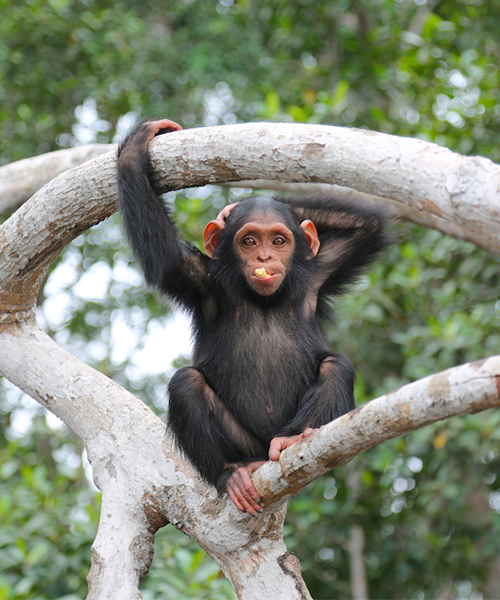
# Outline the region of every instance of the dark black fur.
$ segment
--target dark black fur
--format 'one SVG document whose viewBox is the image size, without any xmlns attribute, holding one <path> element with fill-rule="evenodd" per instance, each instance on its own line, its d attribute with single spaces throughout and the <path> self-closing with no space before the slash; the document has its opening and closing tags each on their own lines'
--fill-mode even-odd
<svg viewBox="0 0 500 600">
<path fill-rule="evenodd" d="M 131 244 L 142 265 L 146 280 L 192 314 L 195 342 L 192 366 L 179 369 L 172 379 L 169 388 L 170 401 L 168 421 L 179 445 L 206 480 L 224 492 L 229 477 L 239 464 L 267 459 L 271 438 L 281 435 L 294 435 L 309 427 L 318 427 L 353 409 L 354 370 L 348 359 L 330 351 L 319 319 L 328 317 L 328 298 L 341 292 L 379 253 L 386 243 L 382 215 L 374 210 L 319 197 L 308 197 L 286 200 L 286 204 L 266 198 L 248 198 L 234 208 L 218 241 L 214 257 L 210 259 L 190 244 L 180 239 L 166 209 L 160 202 L 151 184 L 152 171 L 147 149 L 151 135 L 147 123 L 138 126 L 121 145 L 118 156 L 119 201 Z M 267 212 L 279 216 L 294 235 L 295 249 L 292 267 L 277 292 L 269 297 L 260 296 L 246 283 L 233 242 L 236 233 L 250 216 Z M 321 245 L 318 255 L 308 261 L 310 249 L 299 223 L 305 219 L 311 219 L 318 229 Z"/>
</svg>

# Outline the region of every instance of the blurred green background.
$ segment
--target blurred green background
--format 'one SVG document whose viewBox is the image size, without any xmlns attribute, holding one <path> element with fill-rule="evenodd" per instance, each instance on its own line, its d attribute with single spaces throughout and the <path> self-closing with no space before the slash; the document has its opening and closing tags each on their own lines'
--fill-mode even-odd
<svg viewBox="0 0 500 600">
<path fill-rule="evenodd" d="M 170 0 L 52 0 L 0 1 L 0 165 L 45 152 L 87 143 L 116 141 L 140 117 L 168 117 L 187 127 L 265 120 L 351 126 L 428 140 L 465 154 L 479 154 L 500 163 L 500 0 L 301 0 Z M 309 589 L 316 599 L 350 598 L 351 539 L 355 525 L 364 531 L 363 555 L 370 599 L 500 599 L 500 412 L 489 412 L 439 423 L 377 447 L 315 482 L 290 502 L 285 529 L 287 546 L 299 556 Z M 417 378 L 498 352 L 500 345 L 499 260 L 470 244 L 403 222 L 395 227 L 398 241 L 358 285 L 337 303 L 337 324 L 330 332 L 333 349 L 348 355 L 357 370 L 356 402 L 362 403 Z M 98 522 L 99 495 L 90 483 L 81 443 L 59 422 L 7 382 L 0 381 L 0 599 L 84 599 L 91 544 Z M 115 216 L 79 237 L 52 266 L 39 299 L 39 321 L 56 341 L 139 396 L 161 416 L 165 411 L 165 387 L 173 371 L 167 359 L 147 369 L 147 349 L 159 339 L 168 347 L 167 310 L 146 290 Z M 192 542 L 170 526 L 157 533 L 155 560 L 142 586 L 145 600 L 164 598 L 235 598 L 233 591 L 215 564 Z M 212 187 L 172 195 L 182 233 L 199 244 L 204 224 L 243 191 Z"/>
</svg>

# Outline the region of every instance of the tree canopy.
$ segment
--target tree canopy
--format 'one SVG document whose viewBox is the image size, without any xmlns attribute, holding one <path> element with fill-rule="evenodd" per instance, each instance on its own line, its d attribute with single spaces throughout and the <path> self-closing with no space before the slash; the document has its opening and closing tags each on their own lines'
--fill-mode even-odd
<svg viewBox="0 0 500 600">
<path fill-rule="evenodd" d="M 0 42 L 0 164 L 77 144 L 112 142 L 138 117 L 167 116 L 188 127 L 258 120 L 287 121 L 353 126 L 432 141 L 465 154 L 479 154 L 498 162 L 500 5 L 497 1 L 390 2 L 385 0 L 348 2 L 222 1 L 133 2 L 1 1 Z M 499 595 L 500 441 L 498 410 L 433 425 L 373 449 L 312 484 L 290 503 L 286 524 L 287 544 L 298 553 L 313 597 L 346 597 L 350 592 L 350 570 L 355 558 L 355 526 L 364 533 L 362 551 L 371 598 L 494 597 Z M 500 284 L 498 258 L 466 242 L 414 225 L 397 225 L 398 242 L 360 284 L 338 303 L 336 325 L 330 330 L 333 348 L 348 355 L 356 367 L 358 403 L 445 368 L 492 354 L 499 348 Z M 12 387 L 2 382 L 0 465 L 0 598 L 55 598 L 84 596 L 90 542 L 95 532 L 99 503 L 83 472 L 80 443 L 64 428 L 35 409 Z M 146 339 L 162 329 L 167 309 L 145 291 L 115 216 L 77 239 L 51 267 L 39 304 L 39 319 L 53 339 L 139 396 L 160 414 L 165 410 L 165 385 L 170 372 L 146 373 L 137 358 Z M 231 589 L 199 549 L 169 526 L 157 535 L 157 557 L 142 587 L 146 599 L 169 593 L 190 597 L 232 597 Z M 202 228 L 224 203 L 242 192 L 214 186 L 171 195 L 183 233 L 199 244 Z M 126 332 L 127 342 L 116 345 L 118 329 Z"/>
</svg>

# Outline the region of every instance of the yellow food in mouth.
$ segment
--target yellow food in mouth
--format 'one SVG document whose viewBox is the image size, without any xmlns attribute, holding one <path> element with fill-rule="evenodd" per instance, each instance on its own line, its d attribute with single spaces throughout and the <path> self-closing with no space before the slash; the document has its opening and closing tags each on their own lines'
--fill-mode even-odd
<svg viewBox="0 0 500 600">
<path fill-rule="evenodd" d="M 265 268 L 257 268 L 259 269 L 255 269 L 255 274 L 257 277 L 262 279 L 265 278 L 269 277 L 269 275 L 266 271 Z"/>
</svg>

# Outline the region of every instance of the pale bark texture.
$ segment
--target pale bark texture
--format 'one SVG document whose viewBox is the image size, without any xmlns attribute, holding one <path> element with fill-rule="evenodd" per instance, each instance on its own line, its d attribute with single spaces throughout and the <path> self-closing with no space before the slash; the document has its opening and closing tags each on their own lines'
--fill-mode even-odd
<svg viewBox="0 0 500 600">
<path fill-rule="evenodd" d="M 50 181 L 63 172 L 111 150 L 114 146 L 110 144 L 94 144 L 47 153 L 32 158 L 19 161 L 0 167 L 0 214 L 14 210 L 32 196 L 41 186 Z"/>
<path fill-rule="evenodd" d="M 92 548 L 92 566 L 89 578 L 89 599 L 140 599 L 138 585 L 152 561 L 154 531 L 170 522 L 200 544 L 216 560 L 234 586 L 239 598 L 286 600 L 309 598 L 296 557 L 286 551 L 281 534 L 287 499 L 323 473 L 354 458 L 359 453 L 390 438 L 451 416 L 476 412 L 500 405 L 500 356 L 435 374 L 373 401 L 321 428 L 305 441 L 283 452 L 278 462 L 266 464 L 253 475 L 267 509 L 256 518 L 238 512 L 226 496 L 221 498 L 198 478 L 192 467 L 175 451 L 162 423 L 142 402 L 103 375 L 86 366 L 57 345 L 36 324 L 34 311 L 37 293 L 47 266 L 72 239 L 116 210 L 115 153 L 111 151 L 55 178 L 20 208 L 0 228 L 0 373 L 58 416 L 84 441 L 103 500 L 98 534 Z M 346 193 L 370 195 L 367 201 L 391 202 L 397 215 L 417 214 L 422 223 L 445 230 L 496 252 L 500 250 L 499 202 L 500 168 L 486 159 L 463 157 L 429 143 L 351 129 L 320 126 L 257 123 L 177 132 L 155 139 L 150 147 L 157 177 L 164 190 L 214 183 L 260 180 L 341 185 L 356 191 Z M 3 189 L 5 205 L 16 195 Z"/>
</svg>

